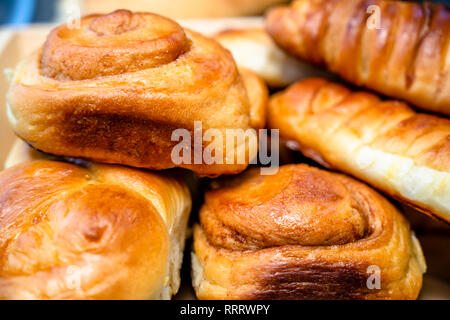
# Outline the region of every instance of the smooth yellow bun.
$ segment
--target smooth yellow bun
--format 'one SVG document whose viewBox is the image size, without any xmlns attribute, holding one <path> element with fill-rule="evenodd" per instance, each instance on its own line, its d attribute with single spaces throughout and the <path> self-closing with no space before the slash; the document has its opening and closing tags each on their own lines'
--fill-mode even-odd
<svg viewBox="0 0 450 320">
<path fill-rule="evenodd" d="M 167 174 L 159 174 L 120 166 L 85 163 L 81 166 L 59 161 L 35 160 L 18 164 L 0 173 L 0 265 L 0 299 L 168 299 L 177 292 L 180 282 L 180 271 L 188 217 L 191 206 L 189 191 L 183 182 Z M 31 154 L 22 151 L 22 155 L 11 156 L 10 164 L 23 160 Z"/>
<path fill-rule="evenodd" d="M 271 97 L 268 115 L 270 128 L 280 128 L 280 135 L 283 139 L 290 140 L 290 146 L 300 150 L 307 156 L 324 165 L 350 174 L 369 183 L 392 196 L 431 216 L 450 222 L 450 120 L 426 114 L 417 113 L 404 103 L 392 100 L 384 101 L 372 93 L 352 91 L 344 86 L 322 79 L 306 79 Z"/>
<path fill-rule="evenodd" d="M 224 134 L 226 129 L 250 129 L 253 121 L 252 116 L 262 118 L 257 114 L 251 114 L 251 110 L 264 110 L 266 106 L 252 104 L 267 102 L 267 89 L 262 81 L 254 82 L 246 80 L 251 71 L 240 73 L 231 54 L 215 41 L 182 27 L 172 20 L 149 13 L 134 13 L 124 10 L 119 10 L 107 15 L 90 15 L 82 18 L 80 28 L 73 29 L 66 25 L 55 28 L 49 35 L 43 47 L 17 66 L 8 94 L 8 114 L 10 122 L 17 135 L 37 149 L 51 154 L 84 158 L 100 162 L 120 164 L 157 170 L 180 166 L 193 170 L 200 175 L 213 176 L 236 173 L 244 170 L 255 153 L 257 143 L 250 139 L 229 149 L 218 141 L 210 142 L 223 154 L 223 164 L 194 163 L 194 142 L 186 152 L 191 154 L 191 163 L 174 163 L 170 153 L 179 141 L 172 141 L 172 133 L 177 129 L 185 129 L 194 137 L 194 121 L 201 121 L 203 132 L 213 127 Z M 244 163 L 230 164 L 226 159 L 232 158 L 232 154 L 245 154 L 247 159 Z M 201 152 L 210 144 L 203 142 Z M 257 84 L 246 87 L 248 83 Z"/>
<path fill-rule="evenodd" d="M 261 176 L 258 169 L 252 169 L 226 182 L 219 188 L 206 192 L 204 204 L 200 212 L 200 224 L 195 227 L 192 271 L 194 288 L 199 299 L 417 299 L 422 283 L 422 275 L 426 268 L 420 245 L 410 230 L 408 222 L 387 200 L 366 185 L 346 176 L 299 164 L 282 166 L 275 175 Z M 378 267 L 381 288 L 370 288 L 372 271 Z"/>
<path fill-rule="evenodd" d="M 282 51 L 269 36 L 264 29 L 254 28 L 247 29 L 233 29 L 222 31 L 214 38 L 225 47 L 231 51 L 236 62 L 239 66 L 249 68 L 263 78 L 268 85 L 273 88 L 284 87 L 304 78 L 314 76 L 324 76 L 328 74 L 319 68 L 290 56 Z"/>
</svg>

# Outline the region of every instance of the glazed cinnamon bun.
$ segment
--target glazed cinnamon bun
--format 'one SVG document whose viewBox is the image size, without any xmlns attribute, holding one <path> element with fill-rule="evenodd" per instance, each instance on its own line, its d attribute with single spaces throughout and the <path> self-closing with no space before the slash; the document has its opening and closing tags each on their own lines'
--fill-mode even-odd
<svg viewBox="0 0 450 320">
<path fill-rule="evenodd" d="M 411 231 L 408 223 L 394 206 L 376 192 L 362 183 L 346 176 L 299 164 L 282 166 L 275 175 L 260 175 L 257 169 L 252 169 L 224 183 L 217 188 L 206 192 L 204 204 L 200 212 L 200 224 L 195 226 L 192 265 L 193 286 L 199 299 L 417 299 L 422 283 L 422 275 L 426 267 L 419 242 Z"/>
<path fill-rule="evenodd" d="M 172 20 L 150 13 L 135 13 L 125 10 L 120 10 L 104 15 L 92 15 L 81 18 L 79 25 L 63 25 L 52 30 L 42 48 L 19 64 L 16 68 L 8 94 L 8 113 L 10 121 L 16 134 L 35 148 L 52 154 L 84 158 L 101 162 L 121 164 L 158 170 L 178 166 L 190 169 L 201 175 L 211 176 L 236 173 L 245 169 L 249 161 L 256 153 L 255 139 L 247 139 L 228 148 L 217 139 L 210 142 L 201 141 L 198 148 L 194 148 L 194 141 L 182 150 L 190 155 L 186 161 L 179 162 L 172 160 L 171 153 L 180 140 L 173 136 L 175 130 L 180 129 L 188 133 L 192 139 L 198 131 L 194 122 L 198 120 L 201 124 L 200 133 L 212 128 L 223 133 L 227 129 L 243 130 L 252 129 L 252 116 L 262 118 L 259 114 L 252 114 L 251 110 L 259 112 L 266 107 L 254 104 L 267 102 L 267 89 L 262 81 L 247 81 L 250 71 L 240 73 L 230 53 L 216 42 L 195 32 L 183 28 Z M 205 159 L 199 163 L 193 160 L 194 152 L 203 154 L 208 145 L 224 156 L 214 163 Z M 244 163 L 233 163 L 229 158 L 242 153 L 246 154 Z"/>
</svg>

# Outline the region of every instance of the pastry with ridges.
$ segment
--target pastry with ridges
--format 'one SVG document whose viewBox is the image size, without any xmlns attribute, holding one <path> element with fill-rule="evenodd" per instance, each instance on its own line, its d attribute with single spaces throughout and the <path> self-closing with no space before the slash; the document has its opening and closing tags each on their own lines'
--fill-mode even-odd
<svg viewBox="0 0 450 320">
<path fill-rule="evenodd" d="M 354 92 L 343 86 L 324 79 L 306 79 L 271 97 L 268 115 L 270 128 L 279 128 L 281 138 L 291 141 L 288 146 L 301 150 L 304 154 L 325 166 L 345 172 L 371 184 L 391 196 L 403 201 L 425 213 L 448 222 L 450 217 L 450 120 L 416 112 L 403 102 L 390 100 L 382 100 L 374 94 L 366 92 Z"/>
<path fill-rule="evenodd" d="M 299 0 L 293 2 L 290 6 L 278 7 L 269 11 L 266 16 L 266 28 L 277 44 L 288 52 L 304 60 L 326 66 L 329 70 L 338 74 L 350 82 L 361 85 L 386 95 L 405 100 L 425 110 L 450 115 L 450 10 L 446 5 L 426 2 L 371 0 Z"/>
</svg>

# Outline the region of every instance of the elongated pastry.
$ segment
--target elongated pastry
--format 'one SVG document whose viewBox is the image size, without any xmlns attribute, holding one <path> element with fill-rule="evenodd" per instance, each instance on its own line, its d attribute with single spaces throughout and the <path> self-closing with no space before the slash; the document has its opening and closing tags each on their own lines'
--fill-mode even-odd
<svg viewBox="0 0 450 320">
<path fill-rule="evenodd" d="M 294 84 L 283 92 L 275 94 L 270 101 L 269 114 L 270 128 L 280 128 L 280 136 L 291 141 L 291 147 L 300 149 L 303 154 L 330 168 L 335 168 L 366 181 L 386 193 L 413 206 L 423 212 L 450 223 L 450 120 L 415 112 L 404 103 L 397 101 L 383 101 L 374 94 L 363 92 L 353 92 L 343 86 L 329 82 L 323 79 L 309 79 Z"/>
<path fill-rule="evenodd" d="M 226 183 L 220 188 L 205 193 L 205 201 L 200 213 L 200 224 L 194 229 L 194 251 L 192 255 L 193 284 L 198 298 L 203 299 L 417 299 L 422 283 L 422 274 L 426 268 L 420 245 L 403 217 L 386 199 L 364 184 L 346 176 L 299 164 L 282 166 L 276 174 L 262 176 L 257 169 L 252 169 Z"/>
<path fill-rule="evenodd" d="M 305 62 L 300 61 L 294 57 L 289 56 L 278 47 L 269 36 L 264 29 L 250 28 L 252 29 L 233 29 L 222 31 L 214 38 L 232 52 L 234 58 L 239 66 L 249 68 L 261 76 L 268 85 L 273 88 L 284 87 L 304 78 L 314 76 L 325 76 L 326 72 Z"/>
<path fill-rule="evenodd" d="M 23 148 L 24 144 L 18 143 L 10 156 L 8 163 L 13 166 L 0 173 L 0 264 L 0 299 L 168 299 L 177 292 L 180 284 L 180 271 L 191 199 L 185 183 L 167 174 L 158 174 L 126 167 L 95 164 L 86 161 L 81 165 L 44 159 L 21 162 L 29 158 L 35 158 L 36 153 Z"/>
<path fill-rule="evenodd" d="M 329 70 L 358 85 L 363 85 L 386 95 L 406 100 L 423 109 L 450 115 L 450 8 L 440 4 L 421 3 L 406 1 L 362 0 L 297 0 L 288 7 L 275 8 L 268 13 L 266 19 L 267 30 L 278 44 L 290 53 L 308 61 L 325 65 Z"/>
<path fill-rule="evenodd" d="M 78 27 L 72 24 L 60 26 L 52 31 L 41 49 L 20 63 L 16 68 L 8 95 L 8 113 L 10 121 L 16 134 L 39 150 L 57 155 L 80 157 L 101 162 L 122 164 L 158 170 L 178 166 L 191 169 L 201 175 L 214 176 L 242 171 L 256 152 L 257 146 L 254 139 L 249 138 L 228 148 L 218 139 L 208 142 L 204 140 L 195 147 L 194 137 L 212 128 L 224 134 L 225 129 L 247 130 L 252 128 L 251 110 L 258 111 L 264 110 L 266 106 L 250 104 L 266 102 L 267 90 L 262 81 L 248 81 L 249 71 L 240 74 L 231 54 L 215 41 L 192 31 L 183 28 L 174 21 L 149 13 L 133 13 L 124 9 L 105 15 L 91 15 L 82 18 Z M 180 150 L 187 154 L 187 158 L 174 159 L 172 152 L 181 141 L 180 134 L 188 133 L 187 142 Z M 212 163 L 207 159 L 202 159 L 208 146 L 224 156 Z M 242 163 L 232 163 L 228 159 L 234 154 L 245 154 L 247 160 Z M 246 88 L 247 83 L 254 84 Z M 200 161 L 195 160 L 199 154 Z M 256 137 L 254 132 L 248 133 Z"/>
</svg>

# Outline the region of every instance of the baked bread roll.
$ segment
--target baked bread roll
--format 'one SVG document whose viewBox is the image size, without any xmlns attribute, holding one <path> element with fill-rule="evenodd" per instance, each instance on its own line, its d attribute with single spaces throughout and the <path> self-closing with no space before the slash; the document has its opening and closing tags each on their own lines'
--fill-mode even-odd
<svg viewBox="0 0 450 320">
<path fill-rule="evenodd" d="M 293 55 L 311 62 L 324 65 L 331 71 L 337 73 L 345 79 L 358 85 L 363 85 L 386 95 L 406 100 L 423 109 L 450 115 L 450 9 L 444 5 L 406 1 L 360 0 L 297 0 L 288 7 L 273 8 L 267 15 L 266 24 L 268 32 L 279 45 Z"/>
<path fill-rule="evenodd" d="M 207 145 L 224 155 L 222 162 L 210 163 L 207 159 L 195 164 L 193 142 L 183 150 L 191 156 L 189 160 L 178 163 L 172 159 L 172 152 L 182 138 L 172 136 L 176 129 L 185 130 L 194 140 L 194 133 L 202 133 L 212 128 L 224 133 L 226 129 L 237 129 L 246 131 L 251 128 L 250 110 L 264 110 L 265 106 L 251 105 L 250 102 L 265 102 L 267 97 L 267 91 L 262 81 L 257 82 L 258 86 L 245 87 L 246 80 L 242 80 L 250 71 L 240 74 L 230 53 L 213 40 L 183 28 L 174 21 L 149 13 L 133 13 L 124 9 L 105 15 L 93 15 L 82 18 L 78 29 L 65 24 L 51 31 L 42 49 L 20 63 L 15 71 L 8 95 L 9 119 L 17 135 L 38 149 L 52 154 L 84 158 L 101 162 L 121 164 L 158 170 L 178 166 L 190 169 L 201 175 L 214 176 L 239 172 L 246 168 L 249 160 L 256 154 L 257 144 L 252 138 L 228 148 L 217 139 L 209 143 L 202 141 L 196 153 L 203 155 Z M 247 162 L 234 164 L 227 160 L 234 154 L 246 154 Z M 201 121 L 201 131 L 196 129 L 194 121 Z"/>
<path fill-rule="evenodd" d="M 35 160 L 18 164 L 0 173 L 0 259 L 2 267 L 0 271 L 0 299 L 168 299 L 177 292 L 180 284 L 180 272 L 188 218 L 191 206 L 191 200 L 188 189 L 182 181 L 167 174 L 158 174 L 126 167 L 96 164 L 85 162 L 83 166 L 59 161 Z M 16 144 L 16 155 L 10 155 L 10 165 L 34 156 L 21 144 Z"/>
<path fill-rule="evenodd" d="M 384 198 L 362 183 L 343 175 L 328 172 L 301 164 L 281 166 L 276 174 L 261 176 L 258 169 L 251 169 L 218 189 L 209 191 L 205 195 L 205 201 L 200 213 L 200 224 L 194 229 L 194 249 L 192 261 L 193 284 L 198 298 L 203 299 L 417 299 L 422 283 L 422 274 L 426 268 L 420 245 L 402 215 Z M 380 286 L 371 281 L 375 269 L 378 273 Z"/>
<path fill-rule="evenodd" d="M 382 101 L 374 94 L 363 92 L 353 92 L 343 86 L 320 79 L 309 79 L 294 84 L 283 92 L 277 93 L 271 98 L 268 117 L 271 128 L 279 128 L 281 137 L 287 140 L 291 140 L 290 147 L 299 149 L 306 155 L 325 166 L 349 173 L 371 184 L 393 197 L 403 201 L 423 212 L 449 222 L 450 216 L 450 120 L 415 112 L 405 104 L 398 101 Z"/>
<path fill-rule="evenodd" d="M 305 62 L 299 60 L 284 53 L 273 41 L 264 29 L 252 28 L 247 29 L 229 29 L 218 33 L 215 39 L 232 52 L 234 58 L 239 66 L 249 68 L 261 76 L 268 85 L 273 88 L 285 87 L 300 79 L 313 76 L 325 76 L 326 72 Z"/>
</svg>

